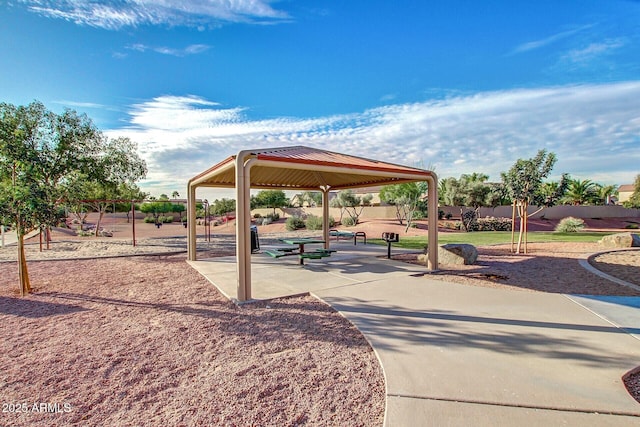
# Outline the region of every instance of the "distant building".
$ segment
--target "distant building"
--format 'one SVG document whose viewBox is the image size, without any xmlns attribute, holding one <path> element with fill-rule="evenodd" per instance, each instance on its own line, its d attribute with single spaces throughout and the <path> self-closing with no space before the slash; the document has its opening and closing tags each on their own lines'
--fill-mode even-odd
<svg viewBox="0 0 640 427">
<path fill-rule="evenodd" d="M 621 185 L 618 189 L 618 199 L 617 204 L 621 204 L 626 201 L 628 201 L 635 190 L 635 186 L 632 184 L 627 184 L 625 185 Z"/>
</svg>

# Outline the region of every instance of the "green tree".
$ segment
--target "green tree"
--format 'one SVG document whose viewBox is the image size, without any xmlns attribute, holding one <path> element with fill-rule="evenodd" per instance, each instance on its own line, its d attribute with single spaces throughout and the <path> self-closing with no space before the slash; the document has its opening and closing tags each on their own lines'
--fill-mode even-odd
<svg viewBox="0 0 640 427">
<path fill-rule="evenodd" d="M 220 216 L 226 215 L 226 214 L 231 212 L 235 212 L 236 208 L 236 203 L 235 199 L 222 198 L 221 200 L 217 199 L 212 203 L 210 211 L 215 215 Z"/>
<path fill-rule="evenodd" d="M 400 225 L 407 221 L 405 232 L 410 228 L 414 213 L 419 206 L 420 201 L 427 191 L 427 186 L 426 182 L 413 182 L 384 186 L 380 192 L 380 199 L 386 203 L 394 206 L 396 210 L 396 217 Z"/>
<path fill-rule="evenodd" d="M 623 203 L 624 206 L 628 208 L 640 208 L 640 174 L 636 176 L 634 184 L 634 191 L 628 200 Z"/>
<path fill-rule="evenodd" d="M 42 103 L 36 101 L 26 106 L 16 106 L 6 103 L 0 103 L 0 216 L 3 224 L 11 224 L 16 229 L 18 240 L 18 264 L 21 296 L 30 292 L 30 284 L 24 248 L 24 235 L 33 230 L 54 225 L 58 218 L 58 204 L 61 199 L 61 184 L 73 173 L 82 173 L 93 178 L 95 174 L 96 161 L 103 153 L 103 140 L 100 133 L 86 115 L 78 115 L 75 111 L 67 110 L 60 114 L 55 114 L 47 110 Z"/>
<path fill-rule="evenodd" d="M 151 214 L 154 219 L 155 223 L 159 223 L 159 216 L 168 213 L 172 212 L 173 206 L 168 200 L 156 200 L 152 201 L 145 202 L 140 205 L 140 211 L 147 215 Z"/>
<path fill-rule="evenodd" d="M 564 197 L 565 203 L 576 205 L 583 205 L 591 203 L 597 195 L 597 188 L 595 183 L 588 179 L 583 180 L 571 179 Z"/>
<path fill-rule="evenodd" d="M 112 208 L 115 202 L 131 195 L 135 182 L 145 177 L 147 172 L 146 162 L 137 155 L 137 145 L 128 138 L 122 137 L 108 140 L 104 139 L 101 153 L 94 161 L 93 169 L 90 174 L 86 173 L 74 174 L 68 181 L 66 187 L 69 201 L 77 205 L 81 203 L 98 213 L 98 218 L 95 228 L 95 236 L 99 235 L 101 228 L 101 222 L 108 209 Z"/>
<path fill-rule="evenodd" d="M 524 237 L 524 253 L 527 253 L 526 241 L 528 210 L 528 206 L 532 203 L 539 192 L 545 178 L 549 175 L 557 159 L 554 153 L 547 153 L 546 150 L 540 150 L 535 157 L 528 159 L 518 159 L 508 172 L 501 174 L 504 185 L 508 195 L 513 202 L 517 215 L 520 219 L 520 225 L 517 246 L 515 252 L 519 254 Z M 512 237 L 512 251 L 514 241 Z"/>
<path fill-rule="evenodd" d="M 289 205 L 289 200 L 283 190 L 262 190 L 257 193 L 253 199 L 255 207 L 272 208 L 274 216 L 276 213 L 276 208 L 281 208 L 285 207 Z"/>
<path fill-rule="evenodd" d="M 564 197 L 570 181 L 569 175 L 564 173 L 559 181 L 543 182 L 533 196 L 532 203 L 538 206 L 545 207 L 549 207 L 557 205 Z"/>
<path fill-rule="evenodd" d="M 172 194 L 172 198 L 175 199 L 179 198 L 180 197 L 180 193 L 177 191 L 173 191 Z"/>
<path fill-rule="evenodd" d="M 343 214 L 347 213 L 352 220 L 354 225 L 358 224 L 359 218 L 365 206 L 369 206 L 373 197 L 370 193 L 361 197 L 356 195 L 352 190 L 348 189 L 339 191 L 336 197 L 332 199 L 330 203 L 331 207 L 335 207 L 340 208 L 340 221 L 342 221 Z"/>
</svg>

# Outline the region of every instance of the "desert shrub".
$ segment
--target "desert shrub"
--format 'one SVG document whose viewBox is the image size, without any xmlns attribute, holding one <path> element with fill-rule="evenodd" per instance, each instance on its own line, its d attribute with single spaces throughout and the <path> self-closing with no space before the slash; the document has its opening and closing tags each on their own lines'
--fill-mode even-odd
<svg viewBox="0 0 640 427">
<path fill-rule="evenodd" d="M 626 225 L 625 224 L 625 229 L 639 229 L 640 227 L 640 225 L 639 225 L 635 223 L 630 223 Z"/>
<path fill-rule="evenodd" d="M 255 213 L 253 216 L 253 218 L 257 219 L 262 218 L 262 215 L 259 213 Z"/>
<path fill-rule="evenodd" d="M 296 216 L 292 216 L 288 218 L 287 219 L 285 223 L 285 228 L 289 231 L 293 231 L 304 228 L 305 224 L 304 220 L 300 217 Z"/>
<path fill-rule="evenodd" d="M 579 218 L 570 217 L 566 217 L 561 220 L 555 228 L 554 232 L 563 233 L 568 233 L 577 232 L 583 229 L 585 225 L 583 220 Z"/>
<path fill-rule="evenodd" d="M 272 223 L 273 221 L 272 217 L 266 216 L 261 219 L 261 225 L 268 225 Z"/>
<path fill-rule="evenodd" d="M 341 222 L 342 225 L 346 227 L 356 226 L 354 225 L 356 224 L 354 219 L 350 217 L 344 217 Z"/>
<path fill-rule="evenodd" d="M 461 230 L 462 226 L 461 221 L 444 221 L 441 226 L 446 229 L 451 230 Z"/>
<path fill-rule="evenodd" d="M 145 222 L 143 223 L 155 223 L 155 219 L 153 217 L 149 216 L 148 216 L 146 217 L 145 217 L 143 221 Z"/>
<path fill-rule="evenodd" d="M 486 217 L 477 219 L 477 223 L 475 224 L 477 227 L 477 231 L 511 231 L 511 219 L 507 218 Z"/>
<path fill-rule="evenodd" d="M 308 230 L 318 230 L 322 229 L 323 221 L 321 217 L 313 215 L 309 215 L 307 218 L 305 223 Z"/>
<path fill-rule="evenodd" d="M 271 213 L 265 216 L 267 218 L 271 218 L 272 221 L 278 221 L 280 219 L 280 215 L 277 213 Z"/>
<path fill-rule="evenodd" d="M 168 216 L 164 217 L 164 218 L 162 222 L 165 223 L 172 223 L 174 220 L 174 216 Z"/>
<path fill-rule="evenodd" d="M 445 217 L 445 212 L 443 210 L 439 209 L 438 212 L 438 219 L 441 220 Z"/>
<path fill-rule="evenodd" d="M 445 217 L 445 219 L 449 220 L 453 217 L 452 213 L 448 212 L 449 213 L 446 213 L 444 217 Z"/>
</svg>

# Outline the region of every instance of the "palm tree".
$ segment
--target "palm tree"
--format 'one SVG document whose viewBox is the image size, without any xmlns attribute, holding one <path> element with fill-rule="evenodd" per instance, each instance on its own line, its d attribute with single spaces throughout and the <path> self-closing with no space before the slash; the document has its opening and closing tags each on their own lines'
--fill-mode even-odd
<svg viewBox="0 0 640 427">
<path fill-rule="evenodd" d="M 575 205 L 582 205 L 587 204 L 593 201 L 593 196 L 596 191 L 596 184 L 588 179 L 583 180 L 571 180 L 567 189 L 564 200 L 567 203 Z"/>
<path fill-rule="evenodd" d="M 596 184 L 594 201 L 599 205 L 607 205 L 611 203 L 611 197 L 618 195 L 618 185 L 606 185 Z"/>
<path fill-rule="evenodd" d="M 180 197 L 180 195 L 178 191 L 173 191 L 172 194 L 172 198 L 174 199 L 178 199 L 176 198 Z"/>
</svg>

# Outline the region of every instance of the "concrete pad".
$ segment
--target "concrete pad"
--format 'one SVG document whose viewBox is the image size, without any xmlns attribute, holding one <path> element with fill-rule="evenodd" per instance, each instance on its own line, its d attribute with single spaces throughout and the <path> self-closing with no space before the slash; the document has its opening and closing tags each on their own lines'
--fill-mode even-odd
<svg viewBox="0 0 640 427">
<path fill-rule="evenodd" d="M 490 405 L 480 402 L 470 402 L 435 400 L 430 400 L 393 396 L 388 396 L 387 403 L 386 426 L 416 426 L 425 425 L 446 427 L 463 426 L 487 427 L 510 426 L 554 426 L 609 427 L 626 427 L 638 424 L 640 420 L 636 417 L 630 416 L 566 411 L 497 405 Z"/>
<path fill-rule="evenodd" d="M 317 260 L 305 259 L 305 266 L 300 266 L 298 256 L 289 256 L 276 259 L 262 253 L 252 254 L 252 299 L 269 299 L 283 297 L 378 280 L 382 278 L 403 277 L 409 274 L 422 274 L 427 271 L 425 266 L 400 263 L 377 257 L 386 253 L 386 249 L 376 245 L 350 245 L 342 243 L 337 248 L 338 252 L 334 253 L 329 257 Z M 235 255 L 230 257 L 218 257 L 188 262 L 192 266 L 212 283 L 228 298 L 237 300 L 237 268 Z M 263 250 L 276 248 L 264 246 Z"/>
<path fill-rule="evenodd" d="M 623 329 L 635 337 L 640 340 L 640 297 L 626 296 L 579 295 L 568 295 L 567 297 L 605 319 L 614 325 Z"/>
<path fill-rule="evenodd" d="M 640 416 L 640 405 L 628 394 L 621 380 L 623 374 L 640 364 L 640 342 L 624 332 L 561 295 L 475 287 L 437 281 L 422 277 L 407 276 L 402 280 L 382 281 L 315 292 L 320 297 L 342 313 L 363 332 L 378 354 L 386 374 L 388 396 L 408 396 L 431 400 L 478 402 L 491 405 L 563 410 L 569 412 L 597 412 Z M 390 423 L 388 425 L 408 425 L 412 423 Z"/>
</svg>

